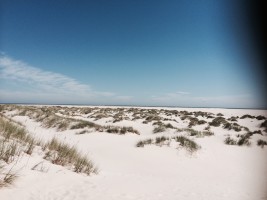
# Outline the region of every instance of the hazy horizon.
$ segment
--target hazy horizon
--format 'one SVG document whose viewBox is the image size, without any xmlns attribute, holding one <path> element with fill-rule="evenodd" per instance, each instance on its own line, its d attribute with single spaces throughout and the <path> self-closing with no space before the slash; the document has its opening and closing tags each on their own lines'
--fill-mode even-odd
<svg viewBox="0 0 267 200">
<path fill-rule="evenodd" d="M 52 106 L 79 106 L 98 107 L 120 107 L 138 107 L 143 108 L 141 107 L 150 108 L 154 108 L 152 107 L 159 108 L 186 108 L 198 108 L 202 109 L 202 108 L 226 109 L 237 109 L 260 110 L 267 110 L 267 107 L 249 108 L 245 107 L 193 107 L 195 106 L 191 107 L 187 106 L 187 107 L 182 106 L 178 106 L 160 105 L 148 105 L 128 104 L 130 105 L 124 104 L 93 104 L 95 103 L 87 104 L 64 104 L 58 103 L 60 104 L 38 103 L 30 103 L 16 102 L 12 102 L 4 103 L 6 102 L 1 102 L 0 105 L 31 105 L 29 106 L 33 105 Z"/>
</svg>

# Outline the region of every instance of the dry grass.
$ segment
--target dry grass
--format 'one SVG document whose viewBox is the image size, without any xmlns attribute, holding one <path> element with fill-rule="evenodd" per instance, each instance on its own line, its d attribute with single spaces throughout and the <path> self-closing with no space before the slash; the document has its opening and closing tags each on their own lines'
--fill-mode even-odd
<svg viewBox="0 0 267 200">
<path fill-rule="evenodd" d="M 230 145 L 236 145 L 237 143 L 238 142 L 230 137 L 227 137 L 224 141 L 225 144 Z"/>
<path fill-rule="evenodd" d="M 257 141 L 257 145 L 262 147 L 263 148 L 266 144 L 267 146 L 267 141 L 265 141 L 260 139 Z"/>
<path fill-rule="evenodd" d="M 225 144 L 230 145 L 246 146 L 250 146 L 251 144 L 250 140 L 249 142 L 250 136 L 253 134 L 251 133 L 245 133 L 247 134 L 239 135 L 238 134 L 239 139 L 237 140 L 235 140 L 228 136 L 224 141 Z"/>
<path fill-rule="evenodd" d="M 200 136 L 201 135 L 201 131 L 198 131 L 191 128 L 187 128 L 183 129 L 183 131 L 188 132 L 190 136 Z"/>
<path fill-rule="evenodd" d="M 23 106 L 17 106 L 13 105 L 10 109 L 8 105 L 4 108 L 7 110 L 18 110 L 18 115 L 27 116 L 36 121 L 41 123 L 42 126 L 46 128 L 55 128 L 59 131 L 62 131 L 70 129 L 82 129 L 87 128 L 92 129 L 96 131 L 120 134 L 122 135 L 128 132 L 130 133 L 139 134 L 139 132 L 131 127 L 107 126 L 102 126 L 98 124 L 91 122 L 83 120 L 60 116 L 55 113 L 59 113 L 63 110 L 70 115 L 74 115 L 74 114 L 79 112 L 81 113 L 88 112 L 88 109 L 83 109 L 73 108 L 63 107 L 65 108 L 54 106 L 56 107 L 49 107 L 43 106 L 45 107 Z M 102 110 L 98 108 L 94 108 L 95 112 L 92 116 L 95 114 L 99 115 L 100 112 L 102 116 L 105 115 L 105 111 L 111 113 L 111 110 L 107 108 L 103 108 Z M 122 110 L 117 108 L 117 112 L 116 116 L 122 116 Z M 89 112 L 93 112 L 91 108 Z"/>
<path fill-rule="evenodd" d="M 3 187 L 11 185 L 13 183 L 17 176 L 18 175 L 11 170 L 7 172 L 5 172 L 4 166 L 10 164 L 18 160 L 23 151 L 26 153 L 31 154 L 32 147 L 28 146 L 31 145 L 32 139 L 26 132 L 23 128 L 19 127 L 15 124 L 1 116 L 0 117 L 0 160 L 3 165 L 0 166 L 0 187 Z"/>
<path fill-rule="evenodd" d="M 125 127 L 113 126 L 104 126 L 104 130 L 109 133 L 113 133 L 122 135 L 128 133 L 128 132 L 131 133 L 138 134 L 139 136 L 139 132 L 132 127 L 127 127 L 123 126 Z"/>
<path fill-rule="evenodd" d="M 180 143 L 180 145 L 190 152 L 194 152 L 198 150 L 199 148 L 200 150 L 200 146 L 194 141 L 184 136 L 178 136 L 174 138 L 176 139 L 175 140 Z"/>
<path fill-rule="evenodd" d="M 250 146 L 251 144 L 249 140 L 251 135 L 253 134 L 251 133 L 247 133 L 245 134 L 240 136 L 239 140 L 237 141 L 237 145 L 241 146 L 246 145 L 246 146 Z"/>
<path fill-rule="evenodd" d="M 160 121 L 157 121 L 152 124 L 154 125 L 158 125 L 153 129 L 153 133 L 158 133 L 163 132 L 167 129 L 175 129 L 175 128 L 172 124 L 168 123 L 166 124 Z"/>
<path fill-rule="evenodd" d="M 200 137 L 211 136 L 215 134 L 211 131 L 210 130 L 198 131 L 191 128 L 186 128 L 184 129 L 177 129 L 178 132 L 180 132 L 184 131 L 188 133 L 190 135 L 188 136 L 193 136 Z"/>
<path fill-rule="evenodd" d="M 169 145 L 172 139 L 179 143 L 180 146 L 184 148 L 189 152 L 192 153 L 196 151 L 201 148 L 196 142 L 184 136 L 169 137 L 161 136 L 162 137 L 157 137 L 153 139 L 151 139 L 141 140 L 137 142 L 136 147 L 143 147 L 146 145 L 154 144 L 158 146 L 167 145 Z"/>
<path fill-rule="evenodd" d="M 17 175 L 11 171 L 6 173 L 4 170 L 4 166 L 8 165 L 17 161 L 22 154 L 25 153 L 31 155 L 37 145 L 42 145 L 42 149 L 46 152 L 45 158 L 55 164 L 66 166 L 70 167 L 74 172 L 80 173 L 84 173 L 88 175 L 92 173 L 97 173 L 97 169 L 89 159 L 86 155 L 81 154 L 76 148 L 60 142 L 54 138 L 50 142 L 46 143 L 41 142 L 36 140 L 31 136 L 27 133 L 25 129 L 12 121 L 0 116 L 0 160 L 4 165 L 0 167 L 0 187 L 8 186 L 14 181 Z"/>
<path fill-rule="evenodd" d="M 226 119 L 223 117 L 220 116 L 215 118 L 211 121 L 213 122 L 209 122 L 209 125 L 212 126 L 219 127 L 222 123 L 223 125 L 227 123 Z"/>
<path fill-rule="evenodd" d="M 92 173 L 97 173 L 97 168 L 96 168 L 91 160 L 89 160 L 87 156 L 82 154 L 73 146 L 71 146 L 62 142 L 61 142 L 55 138 L 54 137 L 51 141 L 46 144 L 45 145 L 45 150 L 47 147 L 47 151 L 44 158 L 50 161 L 54 164 L 60 165 L 63 166 L 68 166 L 72 168 L 74 172 L 80 173 L 84 173 L 88 175 Z"/>
<path fill-rule="evenodd" d="M 13 184 L 17 177 L 18 177 L 17 173 L 15 173 L 10 170 L 7 172 L 5 172 L 4 166 L 0 166 L 0 188 L 7 187 Z"/>
<path fill-rule="evenodd" d="M 157 133 L 164 132 L 166 129 L 166 127 L 162 125 L 161 125 L 159 126 L 158 126 L 153 129 L 153 133 Z"/>
<path fill-rule="evenodd" d="M 31 155 L 35 145 L 35 141 L 34 138 L 29 135 L 24 128 L 19 126 L 15 123 L 9 120 L 2 117 L 0 117 L 0 135 L 2 138 L 1 146 L 0 148 L 2 153 L 0 153 L 2 155 L 3 155 L 5 151 L 5 155 L 10 154 L 10 155 L 15 154 L 14 152 L 18 151 L 20 145 L 21 146 L 22 144 L 24 152 L 30 155 Z"/>
<path fill-rule="evenodd" d="M 136 147 L 144 147 L 146 145 L 152 144 L 153 139 L 152 141 L 152 139 L 148 139 L 144 140 L 140 140 L 136 145 Z"/>
<path fill-rule="evenodd" d="M 77 123 L 73 125 L 69 128 L 72 129 L 76 129 L 91 128 L 96 128 L 100 126 L 101 125 L 98 125 L 92 122 L 80 120 L 75 122 Z"/>
</svg>

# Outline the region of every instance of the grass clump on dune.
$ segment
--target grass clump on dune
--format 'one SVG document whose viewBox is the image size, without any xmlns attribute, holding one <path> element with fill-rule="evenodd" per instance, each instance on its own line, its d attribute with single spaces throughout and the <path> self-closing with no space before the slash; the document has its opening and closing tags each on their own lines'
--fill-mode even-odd
<svg viewBox="0 0 267 200">
<path fill-rule="evenodd" d="M 263 148 L 266 144 L 267 146 L 267 141 L 265 141 L 260 139 L 257 141 L 257 145 L 262 147 Z"/>
<path fill-rule="evenodd" d="M 230 137 L 227 137 L 224 141 L 225 144 L 230 145 L 236 145 L 237 143 L 235 140 Z"/>
<path fill-rule="evenodd" d="M 162 137 L 156 137 L 155 140 L 155 144 L 161 144 L 168 140 L 169 140 L 169 138 L 164 136 L 160 136 Z"/>
<path fill-rule="evenodd" d="M 136 147 L 144 147 L 145 145 L 154 144 L 158 146 L 159 146 L 163 145 L 165 141 L 170 141 L 170 138 L 169 137 L 161 136 L 162 137 L 157 137 L 153 139 L 151 139 L 141 140 L 137 142 Z"/>
<path fill-rule="evenodd" d="M 127 132 L 132 133 L 138 134 L 139 136 L 139 132 L 132 127 L 126 127 L 124 126 L 120 128 L 120 134 L 126 134 Z"/>
<path fill-rule="evenodd" d="M 190 121 L 188 125 L 189 129 L 190 128 L 193 126 L 197 125 L 201 125 L 207 123 L 205 120 L 199 120 L 198 118 L 194 117 L 188 117 L 189 121 Z"/>
<path fill-rule="evenodd" d="M 158 121 L 162 120 L 162 118 L 156 114 L 149 114 L 149 115 L 145 117 L 145 121 L 146 123 L 154 121 Z"/>
<path fill-rule="evenodd" d="M 163 132 L 167 129 L 166 128 L 165 126 L 158 126 L 153 129 L 153 133 L 158 133 Z"/>
<path fill-rule="evenodd" d="M 127 133 L 127 132 L 137 134 L 139 135 L 139 132 L 132 127 L 127 127 L 123 126 L 125 127 L 111 126 L 107 126 L 103 128 L 107 131 L 105 132 L 112 133 L 123 135 Z"/>
<path fill-rule="evenodd" d="M 200 137 L 211 136 L 215 134 L 211 131 L 210 130 L 198 131 L 194 129 L 190 128 L 186 128 L 184 129 L 179 129 L 176 131 L 180 132 L 184 131 L 188 133 L 190 135 L 188 136 L 193 136 Z"/>
<path fill-rule="evenodd" d="M 62 142 L 61 142 L 55 138 L 54 138 L 44 146 L 48 149 L 44 158 L 51 161 L 54 164 L 65 166 L 70 166 L 73 170 L 75 172 L 80 173 L 84 173 L 88 175 L 92 173 L 97 173 L 97 169 L 94 165 L 91 160 L 88 159 L 86 155 L 82 155 L 74 146 L 71 146 Z"/>
<path fill-rule="evenodd" d="M 205 130 L 201 132 L 203 136 L 210 136 L 214 135 L 214 132 L 207 130 Z"/>
<path fill-rule="evenodd" d="M 254 119 L 255 117 L 256 116 L 252 116 L 248 114 L 246 114 L 242 116 L 241 115 L 240 119 L 251 118 L 249 119 Z"/>
<path fill-rule="evenodd" d="M 166 124 L 160 121 L 157 121 L 152 124 L 154 125 L 158 125 L 153 129 L 153 133 L 158 133 L 166 131 L 166 129 L 175 129 L 175 128 L 172 124 L 168 123 Z"/>
<path fill-rule="evenodd" d="M 231 116 L 231 117 L 226 120 L 233 121 L 237 121 L 238 117 Z"/>
<path fill-rule="evenodd" d="M 62 112 L 62 107 L 49 107 L 43 106 L 45 107 L 23 106 L 6 106 L 0 108 L 3 110 L 17 110 L 19 115 L 23 116 L 27 116 L 35 121 L 40 122 L 43 127 L 48 128 L 55 128 L 59 131 L 62 131 L 70 129 L 72 130 L 77 129 L 86 129 L 84 128 L 94 129 L 95 131 L 113 133 L 124 135 L 128 132 L 130 133 L 139 134 L 139 132 L 131 127 L 108 126 L 102 126 L 98 124 L 92 122 L 74 118 L 61 116 L 57 114 Z M 69 108 L 65 107 L 64 109 L 69 115 L 73 116 L 77 112 L 84 112 L 83 110 L 77 110 L 77 108 Z M 104 109 L 100 112 L 98 108 L 94 108 L 95 113 L 99 113 L 103 114 L 106 112 L 110 112 L 110 109 Z M 86 130 L 87 131 L 81 131 L 81 134 L 83 134 L 90 131 Z M 123 113 L 119 110 L 118 117 Z M 92 112 L 92 109 L 84 111 L 87 112 Z"/>
<path fill-rule="evenodd" d="M 152 139 L 148 139 L 144 140 L 140 140 L 136 145 L 136 147 L 144 147 L 145 145 L 152 144 Z"/>
<path fill-rule="evenodd" d="M 151 139 L 141 140 L 137 142 L 136 147 L 145 147 L 143 146 L 153 144 L 159 146 L 165 145 L 169 145 L 172 139 L 176 142 L 178 142 L 181 147 L 185 148 L 188 152 L 192 153 L 196 151 L 201 148 L 196 142 L 184 136 L 169 137 L 161 136 L 162 137 L 157 137 L 153 139 Z"/>
<path fill-rule="evenodd" d="M 54 138 L 50 142 L 44 143 L 40 141 L 35 140 L 32 136 L 28 134 L 24 128 L 13 122 L 3 117 L 0 117 L 0 162 L 4 163 L 4 165 L 7 165 L 18 160 L 19 157 L 23 155 L 23 153 L 31 155 L 35 147 L 42 144 L 42 148 L 45 152 L 45 156 L 44 158 L 50 161 L 54 164 L 65 166 L 69 166 L 75 172 L 80 173 L 84 173 L 88 175 L 92 173 L 97 173 L 97 168 L 93 165 L 92 161 L 89 160 L 86 155 L 81 154 L 74 146 L 70 146 Z M 15 179 L 15 174 L 11 172 L 4 174 L 3 170 L 0 170 L 0 187 L 4 185 L 6 181 L 10 181 Z"/>
<path fill-rule="evenodd" d="M 251 142 L 249 141 L 251 134 L 252 133 L 247 133 L 243 135 L 238 135 L 239 139 L 237 140 L 235 140 L 228 136 L 224 141 L 225 144 L 230 145 L 246 146 L 250 146 L 251 144 Z"/>
<path fill-rule="evenodd" d="M 11 170 L 7 171 L 6 172 L 3 165 L 0 165 L 0 188 L 6 187 L 12 185 L 16 179 L 18 177 L 16 173 L 11 172 Z"/>
<path fill-rule="evenodd" d="M 222 124 L 226 124 L 228 122 L 224 119 L 226 118 L 219 116 L 221 117 L 218 117 L 214 118 L 210 123 L 209 121 L 209 125 L 212 126 L 218 127 Z"/>
<path fill-rule="evenodd" d="M 266 133 L 267 131 L 266 132 L 267 128 L 267 120 L 266 120 L 260 124 L 261 129 L 262 128 L 265 128 Z"/>
<path fill-rule="evenodd" d="M 0 188 L 3 187 L 10 185 L 14 182 L 17 176 L 12 170 L 7 170 L 6 171 L 5 166 L 10 164 L 13 163 L 15 164 L 18 160 L 20 156 L 24 153 L 31 155 L 36 143 L 34 139 L 29 135 L 27 133 L 25 129 L 21 127 L 17 124 L 1 116 L 0 117 Z"/>
<path fill-rule="evenodd" d="M 95 123 L 87 121 L 84 121 L 80 120 L 79 122 L 71 126 L 70 129 L 82 129 L 86 127 L 91 128 L 98 126 L 95 124 Z"/>
<path fill-rule="evenodd" d="M 255 118 L 258 120 L 266 120 L 266 117 L 261 115 L 260 115 Z"/>
<path fill-rule="evenodd" d="M 200 146 L 194 141 L 184 136 L 179 136 L 175 137 L 175 140 L 180 143 L 181 146 L 186 148 L 189 152 L 194 152 L 198 150 L 199 148 L 200 150 Z"/>
<path fill-rule="evenodd" d="M 250 146 L 251 144 L 249 140 L 250 138 L 253 134 L 254 133 L 249 132 L 245 134 L 240 136 L 240 138 L 237 142 L 237 145 L 241 146 L 246 145 L 246 146 Z"/>
<path fill-rule="evenodd" d="M 23 151 L 28 154 L 31 155 L 32 152 L 34 148 L 36 142 L 34 138 L 29 135 L 23 127 L 21 127 L 14 122 L 8 120 L 2 117 L 0 117 L 0 134 L 2 141 L 2 152 L 4 148 L 3 147 L 4 145 L 8 145 L 11 149 L 12 146 L 13 152 L 16 151 L 13 149 L 18 148 L 20 142 L 23 147 Z"/>
<path fill-rule="evenodd" d="M 234 130 L 237 132 L 239 132 L 243 129 L 241 128 L 245 128 L 236 123 L 230 123 L 228 122 L 224 124 L 223 127 L 224 129 L 231 130 L 233 129 Z"/>
<path fill-rule="evenodd" d="M 186 128 L 182 130 L 188 132 L 190 136 L 200 136 L 201 135 L 201 131 L 198 131 L 190 128 Z"/>
</svg>

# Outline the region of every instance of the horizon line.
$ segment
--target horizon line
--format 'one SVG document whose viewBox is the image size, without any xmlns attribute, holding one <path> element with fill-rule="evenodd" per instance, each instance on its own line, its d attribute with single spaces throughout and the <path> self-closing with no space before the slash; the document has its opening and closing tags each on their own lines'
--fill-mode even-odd
<svg viewBox="0 0 267 200">
<path fill-rule="evenodd" d="M 13 104 L 30 105 L 36 105 L 53 106 L 68 106 L 66 105 L 73 106 L 110 106 L 115 107 L 113 106 L 124 107 L 158 107 L 175 108 L 203 108 L 228 109 L 248 109 L 253 110 L 251 109 L 260 110 L 267 110 L 267 106 L 266 108 L 262 107 L 255 108 L 241 107 L 207 107 L 187 106 L 181 106 L 159 105 L 140 105 L 134 104 L 130 105 L 122 104 L 76 104 L 78 103 L 74 104 L 54 103 L 56 104 L 50 103 L 14 103 L 15 102 L 9 103 L 1 103 L 0 101 L 0 105 L 5 104 Z"/>
</svg>

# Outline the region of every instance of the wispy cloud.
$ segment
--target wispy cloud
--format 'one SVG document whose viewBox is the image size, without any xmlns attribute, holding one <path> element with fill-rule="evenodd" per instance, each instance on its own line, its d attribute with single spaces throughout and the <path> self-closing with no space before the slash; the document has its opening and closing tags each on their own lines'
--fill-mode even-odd
<svg viewBox="0 0 267 200">
<path fill-rule="evenodd" d="M 79 83 L 79 82 L 74 79 L 67 76 L 61 74 L 48 71 L 45 71 L 35 67 L 33 67 L 23 62 L 12 59 L 6 56 L 0 56 L 0 76 L 1 78 L 31 85 L 36 87 L 35 88 L 44 92 L 50 92 L 71 93 L 75 92 L 84 94 L 87 93 L 91 90 L 89 85 Z"/>
<path fill-rule="evenodd" d="M 96 91 L 91 88 L 89 84 L 84 84 L 68 76 L 62 74 L 49 71 L 46 71 L 36 67 L 34 67 L 22 61 L 16 60 L 9 57 L 4 54 L 0 56 L 0 77 L 1 81 L 0 88 L 0 101 L 5 102 L 15 101 L 18 102 L 32 102 L 65 103 L 85 103 L 96 102 L 103 103 L 108 100 L 114 103 L 114 101 L 119 100 L 126 101 L 124 100 L 129 100 L 133 97 L 118 95 L 112 92 L 106 91 Z"/>
</svg>

